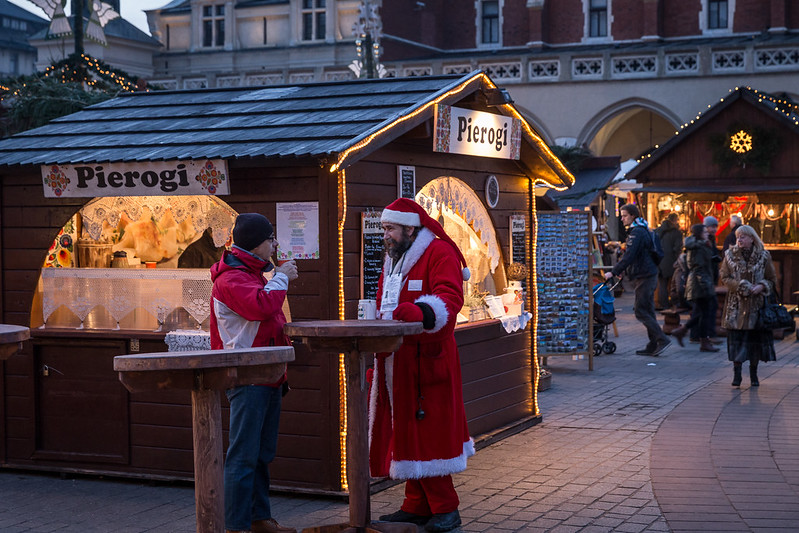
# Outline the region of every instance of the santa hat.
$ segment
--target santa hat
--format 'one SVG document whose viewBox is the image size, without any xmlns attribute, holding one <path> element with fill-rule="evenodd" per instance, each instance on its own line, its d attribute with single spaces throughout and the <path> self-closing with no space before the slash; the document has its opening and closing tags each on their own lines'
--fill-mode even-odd
<svg viewBox="0 0 799 533">
<path fill-rule="evenodd" d="M 470 279 L 470 272 L 468 268 L 464 257 L 461 251 L 455 243 L 445 232 L 441 224 L 428 215 L 424 208 L 412 200 L 405 198 L 400 198 L 388 205 L 382 212 L 381 219 L 381 223 L 389 223 L 398 224 L 403 226 L 424 227 L 433 232 L 437 237 L 451 245 L 454 249 L 460 262 L 463 267 L 462 274 L 464 280 Z"/>
</svg>

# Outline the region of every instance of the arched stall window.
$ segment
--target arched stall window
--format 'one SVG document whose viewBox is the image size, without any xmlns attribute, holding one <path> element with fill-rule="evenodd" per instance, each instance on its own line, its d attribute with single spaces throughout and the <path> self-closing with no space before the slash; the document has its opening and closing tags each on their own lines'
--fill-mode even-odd
<svg viewBox="0 0 799 533">
<path fill-rule="evenodd" d="M 514 310 L 508 308 L 508 304 L 514 304 L 516 296 L 513 291 L 521 288 L 520 284 L 510 286 L 513 303 L 505 296 L 509 287 L 501 252 L 493 222 L 483 203 L 471 187 L 460 179 L 446 176 L 435 179 L 426 184 L 417 194 L 415 199 L 430 215 L 441 223 L 445 231 L 461 249 L 471 272 L 471 279 L 464 283 L 465 304 L 460 321 L 472 321 L 490 318 L 490 309 L 486 308 L 494 296 L 499 297 L 496 302 L 505 313 Z M 523 295 L 518 295 L 519 304 Z"/>
<path fill-rule="evenodd" d="M 208 267 L 218 260 L 229 241 L 236 214 L 226 203 L 214 196 L 122 196 L 94 198 L 69 219 L 53 241 L 43 265 L 31 312 L 31 324 L 35 327 L 67 327 L 97 329 L 161 329 L 165 324 L 170 328 L 201 328 L 208 321 L 211 283 Z"/>
</svg>

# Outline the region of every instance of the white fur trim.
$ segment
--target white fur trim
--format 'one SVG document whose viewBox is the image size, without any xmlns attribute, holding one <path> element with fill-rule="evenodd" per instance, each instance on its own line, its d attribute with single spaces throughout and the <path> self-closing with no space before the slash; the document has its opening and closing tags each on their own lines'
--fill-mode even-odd
<svg viewBox="0 0 799 533">
<path fill-rule="evenodd" d="M 381 217 L 381 223 L 390 223 L 399 224 L 405 226 L 412 226 L 417 227 L 421 226 L 421 222 L 420 215 L 415 212 L 406 212 L 383 209 Z"/>
<path fill-rule="evenodd" d="M 449 319 L 449 313 L 443 300 L 439 296 L 432 294 L 421 296 L 414 301 L 414 303 L 424 303 L 430 306 L 433 310 L 435 322 L 433 328 L 422 332 L 426 333 L 435 333 L 441 330 L 447 323 Z"/>
<path fill-rule="evenodd" d="M 391 461 L 390 472 L 391 479 L 418 479 L 430 477 L 439 477 L 464 471 L 467 466 L 467 458 L 475 454 L 474 441 L 470 438 L 468 442 L 463 442 L 463 450 L 461 455 L 450 459 L 438 459 L 426 461 Z"/>
<path fill-rule="evenodd" d="M 422 256 L 428 247 L 436 238 L 435 234 L 430 230 L 426 228 L 422 228 L 406 253 L 404 260 L 400 260 L 402 263 L 401 272 L 404 280 L 410 270 Z M 393 259 L 386 253 L 384 264 L 383 274 L 385 279 L 389 277 L 393 264 Z"/>
<path fill-rule="evenodd" d="M 373 430 L 373 426 L 376 414 L 378 389 L 379 381 L 385 378 L 389 397 L 389 403 L 393 420 L 393 360 L 394 358 L 393 353 L 385 359 L 385 377 L 378 374 L 378 368 L 377 359 L 375 356 L 373 378 L 370 389 L 369 402 L 368 425 L 368 438 L 369 446 L 371 446 Z"/>
</svg>

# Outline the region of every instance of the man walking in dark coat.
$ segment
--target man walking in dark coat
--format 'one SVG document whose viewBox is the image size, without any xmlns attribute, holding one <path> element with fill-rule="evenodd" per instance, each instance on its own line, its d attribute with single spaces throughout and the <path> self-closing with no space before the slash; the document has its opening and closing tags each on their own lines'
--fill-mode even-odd
<svg viewBox="0 0 799 533">
<path fill-rule="evenodd" d="M 669 302 L 669 283 L 675 271 L 674 264 L 682 251 L 683 245 L 683 237 L 679 227 L 679 215 L 671 212 L 654 232 L 659 236 L 664 253 L 664 255 L 658 266 L 658 285 L 657 294 L 658 296 L 656 310 L 664 309 L 670 307 Z"/>
<path fill-rule="evenodd" d="M 645 348 L 635 351 L 639 355 L 656 356 L 663 352 L 671 342 L 663 332 L 657 321 L 654 306 L 654 294 L 657 283 L 658 268 L 652 257 L 652 251 L 655 245 L 646 220 L 640 216 L 640 212 L 637 206 L 633 204 L 625 204 L 620 209 L 622 223 L 629 228 L 624 255 L 611 271 L 605 273 L 605 278 L 609 279 L 613 276 L 619 276 L 623 271 L 635 286 L 635 297 L 633 307 L 635 316 L 646 328 L 649 341 Z"/>
</svg>

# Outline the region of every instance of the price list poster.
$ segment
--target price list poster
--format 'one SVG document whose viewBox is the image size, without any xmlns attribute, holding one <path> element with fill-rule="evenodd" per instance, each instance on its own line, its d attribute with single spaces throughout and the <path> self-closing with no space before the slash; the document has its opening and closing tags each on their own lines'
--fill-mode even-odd
<svg viewBox="0 0 799 533">
<path fill-rule="evenodd" d="M 538 352 L 540 356 L 588 354 L 590 362 L 592 348 L 591 279 L 590 254 L 590 213 L 582 211 L 567 212 L 538 212 L 537 217 L 537 282 L 538 304 Z"/>
</svg>

